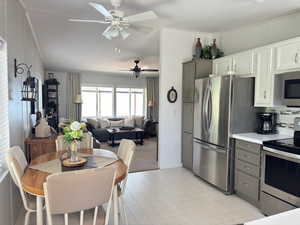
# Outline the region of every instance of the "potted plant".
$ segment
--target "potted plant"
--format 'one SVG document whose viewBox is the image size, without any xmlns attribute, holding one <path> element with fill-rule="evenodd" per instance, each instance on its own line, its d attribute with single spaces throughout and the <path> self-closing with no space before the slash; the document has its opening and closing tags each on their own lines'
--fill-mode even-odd
<svg viewBox="0 0 300 225">
<path fill-rule="evenodd" d="M 85 128 L 85 123 L 80 123 L 77 121 L 75 121 L 70 124 L 70 125 L 63 128 L 63 132 L 64 140 L 68 145 L 69 143 L 70 153 L 70 162 L 78 162 L 79 160 L 78 154 L 77 149 L 78 151 L 78 146 L 82 140 L 83 138 L 83 132 Z"/>
</svg>

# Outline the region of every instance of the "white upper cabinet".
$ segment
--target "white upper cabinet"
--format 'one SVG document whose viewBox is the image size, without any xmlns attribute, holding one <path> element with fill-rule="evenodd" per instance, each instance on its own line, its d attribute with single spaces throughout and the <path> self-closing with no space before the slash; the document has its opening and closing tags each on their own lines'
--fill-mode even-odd
<svg viewBox="0 0 300 225">
<path fill-rule="evenodd" d="M 300 39 L 295 39 L 287 41 L 286 41 L 275 45 L 275 65 L 274 72 L 276 73 L 280 73 L 298 70 L 300 69 Z"/>
<path fill-rule="evenodd" d="M 254 55 L 253 51 L 246 51 L 248 52 L 244 52 L 236 54 L 232 56 L 233 73 L 237 75 L 253 75 L 254 73 Z"/>
<path fill-rule="evenodd" d="M 216 59 L 213 62 L 213 74 L 216 75 L 226 75 L 230 74 L 243 75 L 250 75 L 254 74 L 254 56 L 253 51 L 246 51 L 248 52 L 244 52 L 233 55 L 228 56 Z"/>
<path fill-rule="evenodd" d="M 257 62 L 257 65 L 255 73 L 256 74 L 255 83 L 255 106 L 258 107 L 271 107 L 273 106 L 274 88 L 274 75 L 272 72 L 272 48 L 271 48 L 265 47 L 267 48 L 263 48 L 255 50 L 255 54 Z"/>
<path fill-rule="evenodd" d="M 230 74 L 230 73 L 232 70 L 232 57 L 228 56 L 224 57 L 223 57 L 213 60 L 213 74 L 216 75 L 225 75 Z"/>
</svg>

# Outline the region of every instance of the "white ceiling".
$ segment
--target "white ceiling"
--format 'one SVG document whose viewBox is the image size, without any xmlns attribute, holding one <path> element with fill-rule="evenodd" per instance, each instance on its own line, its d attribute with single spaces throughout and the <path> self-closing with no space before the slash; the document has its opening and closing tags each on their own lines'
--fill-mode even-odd
<svg viewBox="0 0 300 225">
<path fill-rule="evenodd" d="M 269 0 L 259 3 L 262 0 L 123 0 L 121 8 L 128 15 L 142 12 L 148 10 L 152 10 L 156 12 L 160 19 L 153 21 L 144 22 L 140 25 L 147 27 L 147 32 L 142 32 L 132 31 L 130 37 L 125 40 L 107 40 L 101 35 L 106 25 L 98 24 L 72 23 L 67 20 L 71 18 L 94 19 L 104 19 L 99 13 L 88 5 L 89 0 L 23 0 L 29 13 L 42 53 L 43 60 L 47 69 L 55 70 L 104 71 L 116 72 L 122 69 L 132 67 L 134 58 L 142 58 L 141 66 L 149 68 L 159 68 L 159 30 L 163 27 L 168 27 L 205 32 L 218 32 L 265 20 L 293 12 L 300 9 L 300 0 Z M 94 0 L 108 8 L 112 8 L 109 0 Z M 120 48 L 121 52 L 115 52 L 115 48 Z"/>
</svg>

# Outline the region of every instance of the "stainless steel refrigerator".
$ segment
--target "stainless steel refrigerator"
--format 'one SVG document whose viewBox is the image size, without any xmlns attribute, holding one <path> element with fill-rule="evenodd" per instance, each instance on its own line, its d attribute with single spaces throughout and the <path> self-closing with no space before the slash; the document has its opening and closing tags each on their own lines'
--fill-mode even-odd
<svg viewBox="0 0 300 225">
<path fill-rule="evenodd" d="M 234 154 L 233 147 L 231 143 L 230 136 L 234 133 L 250 132 L 255 130 L 256 126 L 256 112 L 254 106 L 254 78 L 244 78 L 232 75 L 218 76 L 195 80 L 195 87 L 194 114 L 194 135 L 193 172 L 198 176 L 229 194 L 233 192 L 233 176 Z"/>
</svg>

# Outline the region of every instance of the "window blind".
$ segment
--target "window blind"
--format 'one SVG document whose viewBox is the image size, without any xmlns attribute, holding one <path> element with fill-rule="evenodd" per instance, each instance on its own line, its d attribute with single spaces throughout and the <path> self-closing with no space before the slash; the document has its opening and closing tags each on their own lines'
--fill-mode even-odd
<svg viewBox="0 0 300 225">
<path fill-rule="evenodd" d="M 8 78 L 7 57 L 7 53 L 6 44 L 0 37 L 0 170 L 6 167 L 5 164 L 4 153 L 8 150 L 9 146 L 9 131 L 8 110 Z"/>
</svg>

